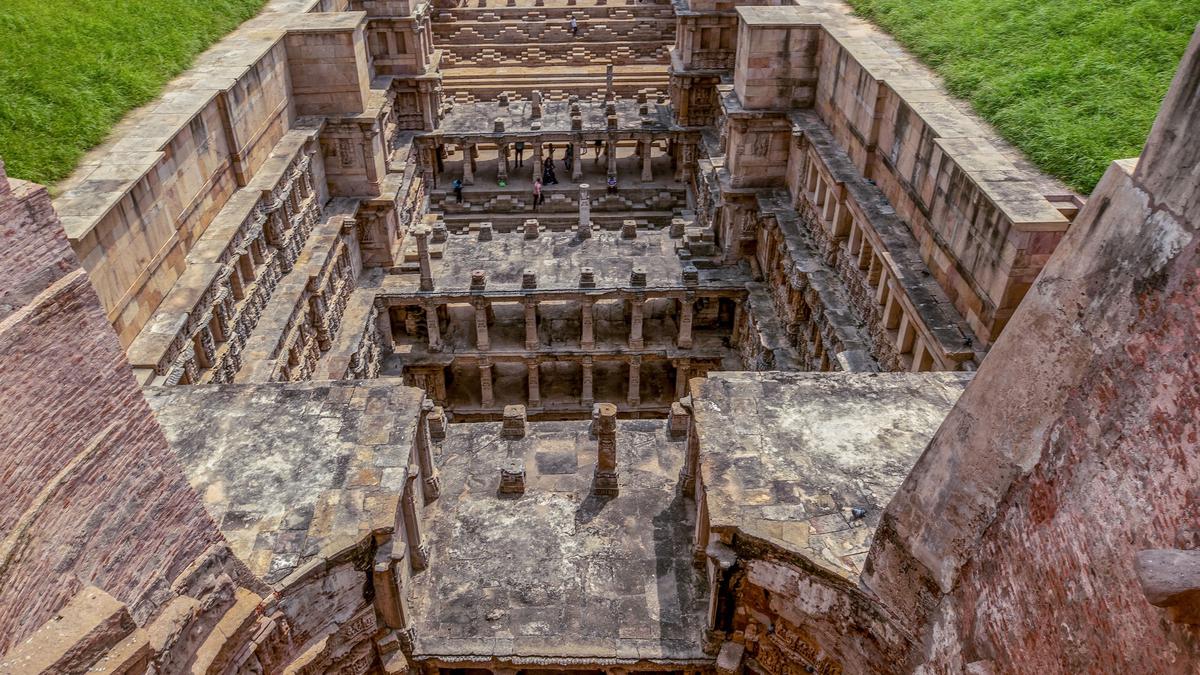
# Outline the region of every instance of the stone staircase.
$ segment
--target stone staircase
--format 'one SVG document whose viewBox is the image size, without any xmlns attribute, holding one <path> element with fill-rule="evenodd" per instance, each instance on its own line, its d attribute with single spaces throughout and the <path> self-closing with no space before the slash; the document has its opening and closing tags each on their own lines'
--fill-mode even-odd
<svg viewBox="0 0 1200 675">
<path fill-rule="evenodd" d="M 669 46 L 674 42 L 675 20 L 672 6 L 664 4 L 571 5 L 558 0 L 552 4 L 539 6 L 468 6 L 436 10 L 433 19 L 434 42 L 442 52 L 443 89 L 446 96 L 458 104 L 493 99 L 503 92 L 516 99 L 527 99 L 532 91 L 539 90 L 552 101 L 574 95 L 589 99 L 606 89 L 606 64 L 614 64 L 614 89 L 619 97 L 632 97 L 643 91 L 652 97 L 668 91 Z M 573 15 L 579 23 L 578 35 L 570 33 L 569 20 Z"/>
</svg>

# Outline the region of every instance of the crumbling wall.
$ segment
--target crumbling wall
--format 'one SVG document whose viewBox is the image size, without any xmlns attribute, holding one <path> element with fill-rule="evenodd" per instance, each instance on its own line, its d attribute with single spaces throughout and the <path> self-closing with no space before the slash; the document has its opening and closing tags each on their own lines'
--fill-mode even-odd
<svg viewBox="0 0 1200 675">
<path fill-rule="evenodd" d="M 141 393 L 91 285 L 75 259 L 43 188 L 15 180 L 10 188 L 0 164 L 0 277 L 8 313 L 0 322 L 0 498 L 0 654 L 33 632 L 87 585 L 96 586 L 129 607 L 135 620 L 142 622 L 159 608 L 175 576 L 221 536 L 185 479 Z"/>
<path fill-rule="evenodd" d="M 958 672 L 972 663 L 977 672 L 1127 672 L 1194 673 L 1200 660 L 1200 630 L 1174 621 L 1142 595 L 1133 564 L 1138 550 L 1194 547 L 1200 515 L 1200 444 L 1197 440 L 1200 304 L 1199 262 L 1200 194 L 1195 179 L 1200 163 L 1200 34 L 1198 30 L 1140 160 L 1113 164 L 975 377 L 888 508 L 868 561 L 864 581 L 914 629 L 926 631 L 921 656 L 930 672 Z"/>
</svg>

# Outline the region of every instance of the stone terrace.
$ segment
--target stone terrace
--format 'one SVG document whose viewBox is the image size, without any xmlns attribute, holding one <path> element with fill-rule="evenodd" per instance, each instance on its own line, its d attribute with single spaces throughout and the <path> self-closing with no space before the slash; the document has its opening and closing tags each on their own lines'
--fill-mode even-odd
<svg viewBox="0 0 1200 675">
<path fill-rule="evenodd" d="M 705 621 L 706 587 L 690 560 L 692 524 L 689 509 L 675 486 L 682 461 L 682 442 L 668 439 L 663 421 L 619 421 L 615 434 L 620 493 L 614 497 L 596 497 L 591 488 L 598 450 L 587 422 L 532 422 L 523 438 L 505 438 L 501 423 L 453 425 L 437 459 L 442 485 L 442 496 L 431 506 L 430 569 L 416 583 L 417 642 L 415 656 L 453 667 L 497 661 L 515 664 L 551 663 L 637 664 L 640 670 L 706 663 L 701 638 Z M 524 494 L 500 494 L 500 466 L 523 470 Z"/>
</svg>

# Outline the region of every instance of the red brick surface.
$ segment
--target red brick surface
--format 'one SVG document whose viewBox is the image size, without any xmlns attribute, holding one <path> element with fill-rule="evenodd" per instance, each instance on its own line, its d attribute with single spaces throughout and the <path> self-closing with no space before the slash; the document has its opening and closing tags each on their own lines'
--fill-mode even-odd
<svg viewBox="0 0 1200 675">
<path fill-rule="evenodd" d="M 175 574 L 221 536 L 191 489 L 145 401 L 89 282 L 71 255 L 44 191 L 19 185 L 10 194 L 0 193 L 0 230 L 5 238 L 0 260 L 4 293 L 21 283 L 24 297 L 0 324 L 0 535 L 6 544 L 15 544 L 0 563 L 0 654 L 39 627 L 83 585 L 94 584 L 128 605 L 139 620 L 151 614 Z M 39 295 L 32 292 L 55 278 Z M 67 262 L 77 270 L 64 275 Z"/>
</svg>

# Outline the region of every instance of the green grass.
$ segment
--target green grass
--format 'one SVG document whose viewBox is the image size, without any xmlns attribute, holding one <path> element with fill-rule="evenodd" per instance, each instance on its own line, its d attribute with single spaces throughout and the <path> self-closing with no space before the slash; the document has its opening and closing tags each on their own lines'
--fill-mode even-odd
<svg viewBox="0 0 1200 675">
<path fill-rule="evenodd" d="M 11 176 L 51 185 L 67 176 L 86 151 L 103 141 L 110 129 L 127 112 L 154 99 L 170 79 L 187 68 L 196 55 L 259 11 L 266 0 L 0 0 L 0 153 Z"/>
<path fill-rule="evenodd" d="M 1200 0 L 848 0 L 858 13 L 891 33 L 907 48 L 942 75 L 952 94 L 968 100 L 1005 138 L 1023 150 L 1041 169 L 1064 180 L 1077 191 L 1090 192 L 1112 160 L 1139 155 L 1158 109 L 1200 15 Z"/>
</svg>

